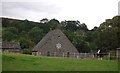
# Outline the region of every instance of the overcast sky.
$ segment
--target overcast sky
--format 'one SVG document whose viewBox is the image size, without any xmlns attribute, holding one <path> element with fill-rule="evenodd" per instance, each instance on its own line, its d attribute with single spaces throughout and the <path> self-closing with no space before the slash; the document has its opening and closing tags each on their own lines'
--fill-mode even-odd
<svg viewBox="0 0 120 73">
<path fill-rule="evenodd" d="M 86 24 L 90 30 L 91 29 L 95 27 L 93 26 L 99 26 L 100 24 L 101 23 L 105 21 L 105 19 L 109 19 L 117 15 L 118 15 L 118 4 L 119 0 L 2 0 L 2 17 L 8 17 L 12 18 L 23 19 L 21 20 L 27 19 L 31 21 L 34 21 L 39 22 L 42 18 L 46 18 L 50 19 L 55 18 L 59 20 L 59 21 L 66 20 L 78 20 L 82 23 L 86 23 Z"/>
</svg>

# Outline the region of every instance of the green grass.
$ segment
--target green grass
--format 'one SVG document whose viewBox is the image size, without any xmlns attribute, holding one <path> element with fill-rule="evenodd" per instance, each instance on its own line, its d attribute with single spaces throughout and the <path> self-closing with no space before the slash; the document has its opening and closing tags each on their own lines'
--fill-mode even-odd
<svg viewBox="0 0 120 73">
<path fill-rule="evenodd" d="M 117 71 L 118 69 L 118 67 L 117 60 L 104 60 L 88 59 L 82 59 L 66 58 L 61 58 L 49 57 L 35 56 L 20 54 L 4 54 L 2 55 L 3 57 L 2 61 L 3 60 L 2 66 L 3 71 Z"/>
<path fill-rule="evenodd" d="M 0 51 L 0 72 L 2 72 L 2 55 Z"/>
</svg>

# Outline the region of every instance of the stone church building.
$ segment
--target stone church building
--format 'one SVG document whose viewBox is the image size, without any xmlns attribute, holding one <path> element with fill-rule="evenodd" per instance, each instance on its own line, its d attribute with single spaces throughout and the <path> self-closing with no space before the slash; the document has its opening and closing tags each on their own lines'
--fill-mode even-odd
<svg viewBox="0 0 120 73">
<path fill-rule="evenodd" d="M 56 30 L 52 30 L 45 35 L 47 36 L 43 37 L 43 39 L 33 48 L 32 53 L 32 55 L 35 55 L 40 56 L 38 55 L 45 56 L 49 56 L 64 57 L 74 57 L 75 55 L 74 54 L 79 52 L 77 50 L 74 46 L 69 40 L 63 32 L 59 29 L 54 29 Z"/>
</svg>

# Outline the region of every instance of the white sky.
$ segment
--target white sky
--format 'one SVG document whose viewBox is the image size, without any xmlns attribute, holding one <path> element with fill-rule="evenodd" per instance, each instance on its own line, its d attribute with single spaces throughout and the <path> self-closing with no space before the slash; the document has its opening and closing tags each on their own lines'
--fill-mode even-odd
<svg viewBox="0 0 120 73">
<path fill-rule="evenodd" d="M 2 0 L 2 17 L 10 17 L 20 19 L 27 19 L 31 21 L 34 21 L 39 22 L 42 18 L 46 18 L 50 19 L 55 18 L 59 20 L 59 21 L 66 20 L 78 20 L 82 23 L 85 23 L 88 27 L 90 29 L 94 28 L 94 26 L 99 26 L 103 21 L 104 23 L 105 19 L 110 19 L 115 16 L 118 15 L 118 4 L 119 0 Z"/>
</svg>

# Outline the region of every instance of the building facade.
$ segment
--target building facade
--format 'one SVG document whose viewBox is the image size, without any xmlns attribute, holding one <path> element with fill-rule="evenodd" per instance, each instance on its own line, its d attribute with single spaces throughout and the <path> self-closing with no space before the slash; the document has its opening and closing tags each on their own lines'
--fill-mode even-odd
<svg viewBox="0 0 120 73">
<path fill-rule="evenodd" d="M 65 35 L 60 29 L 54 29 L 56 30 L 52 30 L 45 35 L 47 36 L 43 37 L 43 39 L 33 48 L 32 53 L 32 55 L 35 55 L 40 56 L 38 55 L 45 56 L 49 56 L 64 57 L 74 57 L 75 55 L 74 54 L 79 52 L 77 50 L 74 46 Z"/>
<path fill-rule="evenodd" d="M 2 52 L 10 52 L 21 53 L 21 47 L 19 43 L 9 42 L 2 42 Z"/>
</svg>

